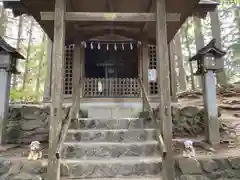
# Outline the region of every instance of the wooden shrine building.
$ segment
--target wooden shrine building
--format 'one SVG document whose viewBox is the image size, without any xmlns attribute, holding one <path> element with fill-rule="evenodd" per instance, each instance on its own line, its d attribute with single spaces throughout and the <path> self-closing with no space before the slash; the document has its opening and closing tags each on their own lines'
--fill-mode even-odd
<svg viewBox="0 0 240 180">
<path fill-rule="evenodd" d="M 62 104 L 64 100 L 73 96 L 73 107 L 78 106 L 80 99 L 94 99 L 101 102 L 105 98 L 111 98 L 114 102 L 116 98 L 128 99 L 131 103 L 131 98 L 139 99 L 141 101 L 143 94 L 148 98 L 153 97 L 158 97 L 157 102 L 160 106 L 159 117 L 161 121 L 163 138 L 166 146 L 167 154 L 163 162 L 164 175 L 165 179 L 174 180 L 171 139 L 172 141 L 172 121 L 170 104 L 171 102 L 170 83 L 171 61 L 169 61 L 169 44 L 186 19 L 191 16 L 205 17 L 207 12 L 215 10 L 217 3 L 210 0 L 15 0 L 4 1 L 5 8 L 11 8 L 16 16 L 23 14 L 27 14 L 32 15 L 41 26 L 52 41 L 49 45 L 49 68 L 48 79 L 45 90 L 45 99 L 50 101 L 52 106 L 50 128 L 49 180 L 59 179 L 57 177 L 59 163 L 54 155 L 56 151 L 62 122 L 61 118 Z M 152 76 L 152 81 L 149 83 L 149 71 Z M 72 117 L 76 110 L 73 108 Z M 146 89 L 144 94 L 142 89 Z"/>
<path fill-rule="evenodd" d="M 110 0 L 91 1 L 85 0 L 80 1 L 72 0 L 66 3 L 66 20 L 65 35 L 65 62 L 64 67 L 65 71 L 64 76 L 64 96 L 66 100 L 71 96 L 74 83 L 78 81 L 80 77 L 83 83 L 81 94 L 82 98 L 115 97 L 138 98 L 141 96 L 139 90 L 138 77 L 141 76 L 145 87 L 150 98 L 155 99 L 158 95 L 158 85 L 157 81 L 148 81 L 148 70 L 157 69 L 156 40 L 156 19 L 155 15 L 156 7 L 156 0 L 135 0 L 131 2 L 124 0 L 118 2 Z M 216 7 L 216 3 L 209 0 L 198 0 L 190 1 L 184 0 L 176 1 L 172 0 L 166 2 L 167 38 L 167 42 L 170 42 L 187 17 L 194 15 L 200 17 L 204 17 L 208 11 L 212 11 Z M 19 2 L 5 2 L 5 7 L 13 9 L 15 15 L 26 14 L 32 15 L 39 23 L 48 35 L 50 39 L 54 40 L 54 13 L 55 1 L 39 0 L 22 0 Z M 45 100 L 49 101 L 52 93 L 51 87 L 52 81 L 51 77 L 53 64 L 51 56 L 52 45 L 49 43 L 49 71 L 45 89 Z M 79 55 L 82 60 L 74 60 L 74 51 L 80 51 Z M 111 14 L 110 12 L 126 13 L 124 15 L 118 14 Z M 101 81 L 102 91 L 97 87 Z M 107 12 L 105 13 L 97 13 L 99 12 Z"/>
</svg>

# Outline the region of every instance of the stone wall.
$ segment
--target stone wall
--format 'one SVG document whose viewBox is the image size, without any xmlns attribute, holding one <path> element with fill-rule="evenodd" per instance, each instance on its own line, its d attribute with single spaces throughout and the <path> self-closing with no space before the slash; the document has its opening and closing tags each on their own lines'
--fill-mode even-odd
<svg viewBox="0 0 240 180">
<path fill-rule="evenodd" d="M 7 143 L 27 144 L 34 140 L 37 140 L 41 142 L 47 142 L 48 140 L 49 124 L 50 109 L 48 106 L 44 105 L 11 105 L 9 109 L 9 115 L 7 127 Z M 65 108 L 63 112 L 64 112 L 63 116 L 65 116 L 67 112 L 67 108 Z"/>
<path fill-rule="evenodd" d="M 49 108 L 45 106 L 33 105 L 12 105 L 9 110 L 9 115 L 7 129 L 7 142 L 10 143 L 28 143 L 32 141 L 32 140 L 47 141 L 48 139 L 48 133 L 49 129 L 48 125 L 49 117 L 49 112 L 50 112 Z"/>
<path fill-rule="evenodd" d="M 176 170 L 177 176 L 179 180 L 236 180 L 240 179 L 240 157 L 230 157 L 228 158 L 218 158 L 214 159 L 210 158 L 205 158 L 200 160 L 194 159 L 183 158 L 176 160 Z"/>
<path fill-rule="evenodd" d="M 33 140 L 37 140 L 41 142 L 48 142 L 49 121 L 50 109 L 47 105 L 11 105 L 9 111 L 9 115 L 7 129 L 7 143 L 24 143 L 28 144 Z M 186 136 L 195 136 L 204 133 L 203 116 L 204 112 L 202 107 L 192 106 L 185 106 L 173 105 L 172 109 L 173 123 L 173 129 L 174 135 L 179 137 Z M 68 108 L 65 107 L 63 117 L 66 117 L 67 111 L 68 113 Z"/>
<path fill-rule="evenodd" d="M 3 180 L 43 180 L 45 176 L 46 178 L 47 168 L 47 162 L 46 160 L 30 161 L 29 161 L 25 159 L 14 159 L 10 160 L 2 159 L 0 161 L 0 179 Z"/>
<path fill-rule="evenodd" d="M 204 133 L 204 108 L 201 106 L 193 106 L 176 104 L 172 106 L 173 128 L 173 134 L 178 137 L 194 137 L 196 136 Z M 220 109 L 218 110 L 218 114 L 219 118 L 221 116 Z"/>
</svg>

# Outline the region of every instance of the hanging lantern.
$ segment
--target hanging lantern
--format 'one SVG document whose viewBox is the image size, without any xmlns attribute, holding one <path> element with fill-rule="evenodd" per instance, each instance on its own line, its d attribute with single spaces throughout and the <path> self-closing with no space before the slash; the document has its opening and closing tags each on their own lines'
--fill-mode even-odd
<svg viewBox="0 0 240 180">
<path fill-rule="evenodd" d="M 108 43 L 106 47 L 107 51 L 109 50 L 109 45 Z"/>
<path fill-rule="evenodd" d="M 124 51 L 124 43 L 122 43 L 122 48 Z"/>
<path fill-rule="evenodd" d="M 91 49 L 94 49 L 93 44 L 91 41 Z"/>
<path fill-rule="evenodd" d="M 100 48 L 100 43 L 98 43 L 98 50 L 100 50 L 101 46 Z"/>
<path fill-rule="evenodd" d="M 134 44 L 130 43 L 130 49 L 133 50 L 133 45 Z"/>
<path fill-rule="evenodd" d="M 117 46 L 115 42 L 114 46 L 115 52 L 117 50 Z"/>
</svg>

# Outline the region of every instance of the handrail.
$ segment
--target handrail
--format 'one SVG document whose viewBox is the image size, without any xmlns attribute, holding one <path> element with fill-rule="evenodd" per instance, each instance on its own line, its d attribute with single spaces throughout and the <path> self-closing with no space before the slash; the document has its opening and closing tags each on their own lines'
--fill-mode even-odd
<svg viewBox="0 0 240 180">
<path fill-rule="evenodd" d="M 157 119 L 150 104 L 149 98 L 148 98 L 146 89 L 144 85 L 143 84 L 142 80 L 139 77 L 139 82 L 142 92 L 142 94 L 144 101 L 146 104 L 149 111 L 149 113 L 151 120 L 156 122 L 156 124 L 157 122 L 158 124 Z M 167 152 L 165 144 L 159 128 L 157 130 L 158 139 L 161 151 L 162 151 L 162 157 L 165 158 L 167 154 Z"/>
<path fill-rule="evenodd" d="M 64 141 L 65 141 L 66 137 L 71 121 L 76 118 L 77 109 L 79 105 L 80 101 L 80 85 L 79 85 L 75 87 L 75 93 L 73 93 L 72 98 L 73 101 L 67 121 L 62 125 L 62 127 L 59 138 L 58 145 L 56 150 L 56 154 L 55 154 L 57 159 L 60 159 L 60 155 L 62 150 Z"/>
</svg>

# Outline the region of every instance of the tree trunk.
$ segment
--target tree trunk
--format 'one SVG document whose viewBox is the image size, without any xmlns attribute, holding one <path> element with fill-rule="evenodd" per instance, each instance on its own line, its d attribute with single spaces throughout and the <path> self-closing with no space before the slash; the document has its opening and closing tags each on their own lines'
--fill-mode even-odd
<svg viewBox="0 0 240 180">
<path fill-rule="evenodd" d="M 170 73 L 170 78 L 171 98 L 172 102 L 177 102 L 177 98 L 176 93 L 177 95 L 177 90 L 176 73 L 176 64 L 175 55 L 174 42 L 173 40 L 169 43 L 168 47 L 169 53 L 169 63 L 170 69 L 169 67 Z"/>
<path fill-rule="evenodd" d="M 194 16 L 193 18 L 194 24 L 194 30 L 196 49 L 197 51 L 204 47 L 204 40 L 202 32 L 202 26 L 200 18 Z M 201 76 L 197 76 L 198 86 L 201 90 L 202 86 L 201 84 L 202 84 Z"/>
<path fill-rule="evenodd" d="M 188 52 L 188 57 L 191 58 L 192 56 L 190 48 L 190 46 L 188 38 L 188 32 L 189 24 L 187 19 L 186 23 L 187 21 L 187 27 L 185 29 L 184 35 L 185 37 L 187 50 Z M 192 90 L 195 90 L 196 88 L 194 80 L 193 69 L 192 63 L 190 62 L 188 63 L 190 68 L 190 72 L 191 86 Z"/>
<path fill-rule="evenodd" d="M 215 39 L 216 37 L 216 46 L 221 49 L 222 48 L 221 41 L 221 40 L 220 23 L 218 14 L 218 10 L 217 9 L 213 12 L 210 12 L 211 26 L 212 31 L 212 35 Z M 228 84 L 226 76 L 224 69 L 223 71 L 216 74 L 218 84 L 222 86 L 226 87 Z"/>
<path fill-rule="evenodd" d="M 237 7 L 234 11 L 235 19 L 238 30 L 238 38 L 240 38 L 240 11 Z"/>
<path fill-rule="evenodd" d="M 23 18 L 23 16 L 21 16 L 19 17 L 18 32 L 17 41 L 16 50 L 19 51 L 20 49 L 21 38 L 22 32 Z M 13 75 L 12 84 L 12 88 L 16 88 L 17 84 L 17 77 L 14 73 Z"/>
<path fill-rule="evenodd" d="M 1 26 L 0 24 L 1 27 L 0 32 L 0 36 L 3 37 L 4 37 L 6 29 L 5 24 L 6 26 L 6 20 L 8 19 L 5 19 L 5 11 L 3 5 L 1 5 L 0 8 L 0 20 Z"/>
<path fill-rule="evenodd" d="M 174 39 L 175 45 L 174 43 L 175 47 L 175 51 L 177 58 L 177 66 L 179 70 L 178 71 L 178 78 L 180 89 L 181 90 L 183 91 L 187 89 L 186 80 L 186 74 L 183 63 L 182 51 L 181 44 L 180 32 L 178 33 L 177 33 Z"/>
<path fill-rule="evenodd" d="M 31 45 L 32 37 L 33 25 L 34 21 L 32 17 L 31 19 L 29 33 L 29 37 L 27 49 L 27 55 L 25 63 L 25 68 L 23 76 L 23 80 L 22 89 L 23 91 L 26 87 L 26 85 L 28 74 L 28 64 L 30 60 L 30 55 Z"/>
<path fill-rule="evenodd" d="M 45 46 L 45 42 L 46 36 L 44 32 L 43 33 L 41 48 L 41 52 L 39 61 L 38 66 L 37 80 L 36 83 L 35 98 L 36 102 L 37 101 L 41 100 L 39 99 L 40 95 L 39 97 L 40 90 L 40 86 L 41 74 L 42 66 L 44 58 Z"/>
</svg>

